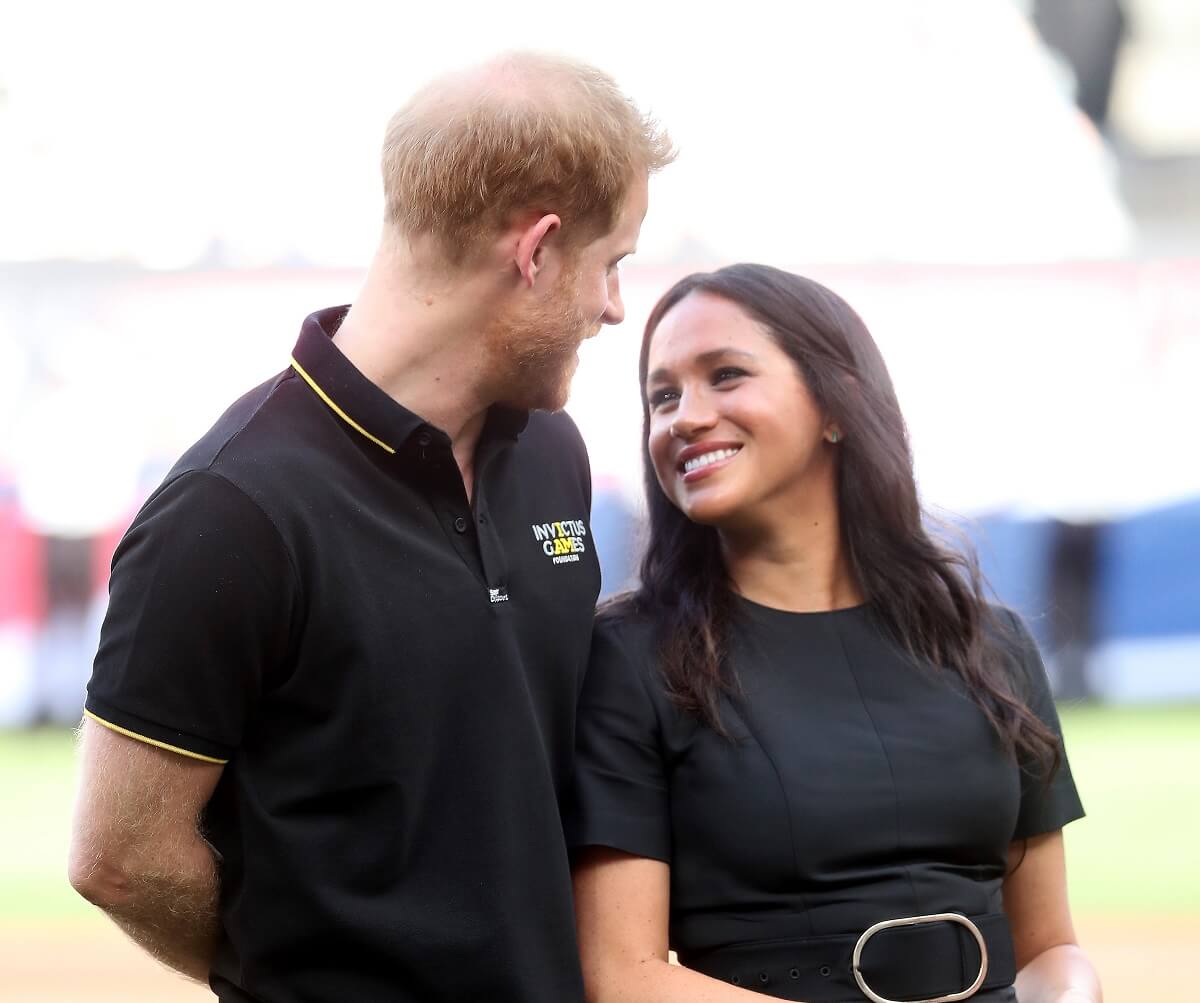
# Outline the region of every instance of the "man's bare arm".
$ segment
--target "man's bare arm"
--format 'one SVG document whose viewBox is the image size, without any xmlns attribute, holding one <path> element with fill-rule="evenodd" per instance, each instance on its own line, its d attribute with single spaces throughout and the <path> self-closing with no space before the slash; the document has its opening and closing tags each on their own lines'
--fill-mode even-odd
<svg viewBox="0 0 1200 1003">
<path fill-rule="evenodd" d="M 199 819 L 222 773 L 223 767 L 152 746 L 85 719 L 80 736 L 80 774 L 69 861 L 69 878 L 75 890 L 110 916 L 131 938 L 160 961 L 200 982 L 208 979 L 218 934 L 219 871 L 216 854 L 200 833 Z"/>
</svg>

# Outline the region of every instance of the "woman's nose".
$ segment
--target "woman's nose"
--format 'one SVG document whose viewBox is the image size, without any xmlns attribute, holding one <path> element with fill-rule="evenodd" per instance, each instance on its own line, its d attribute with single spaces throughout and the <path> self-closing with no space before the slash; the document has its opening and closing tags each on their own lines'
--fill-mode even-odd
<svg viewBox="0 0 1200 1003">
<path fill-rule="evenodd" d="M 716 422 L 716 417 L 714 412 L 699 395 L 690 395 L 685 393 L 680 400 L 670 426 L 671 435 L 678 439 L 690 439 L 712 427 Z"/>
</svg>

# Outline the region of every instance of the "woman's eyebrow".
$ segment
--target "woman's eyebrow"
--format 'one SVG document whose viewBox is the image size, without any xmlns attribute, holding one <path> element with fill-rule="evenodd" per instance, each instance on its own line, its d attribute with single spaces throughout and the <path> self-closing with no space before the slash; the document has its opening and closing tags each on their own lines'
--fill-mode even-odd
<svg viewBox="0 0 1200 1003">
<path fill-rule="evenodd" d="M 740 349 L 729 347 L 722 347 L 701 353 L 695 357 L 695 362 L 703 366 L 711 364 L 731 356 L 752 360 L 756 358 L 753 353 Z M 671 370 L 665 367 L 661 367 L 656 369 L 647 376 L 647 384 L 668 380 L 672 374 Z"/>
</svg>

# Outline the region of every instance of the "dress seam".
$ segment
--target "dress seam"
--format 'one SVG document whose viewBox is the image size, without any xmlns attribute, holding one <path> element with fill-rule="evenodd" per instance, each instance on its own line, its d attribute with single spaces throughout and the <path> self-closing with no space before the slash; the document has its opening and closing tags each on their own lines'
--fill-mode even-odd
<svg viewBox="0 0 1200 1003">
<path fill-rule="evenodd" d="M 873 729 L 888 770 L 893 790 L 894 816 L 896 850 L 899 854 L 903 849 L 901 838 L 900 811 L 900 793 L 891 758 L 863 691 L 852 661 L 846 648 L 844 638 L 836 622 L 830 624 L 858 695 L 865 714 Z M 902 863 L 902 867 L 913 897 L 914 916 L 921 913 L 920 900 L 910 867 L 907 863 Z"/>
<path fill-rule="evenodd" d="M 772 769 L 783 801 L 788 829 L 788 836 L 793 858 L 793 868 L 797 883 L 797 893 L 808 927 L 810 937 L 816 935 L 813 926 L 812 913 L 802 887 L 803 883 L 798 856 L 798 846 L 793 821 L 791 800 L 779 769 L 774 758 L 760 737 L 752 721 L 748 701 L 741 701 L 743 707 L 739 709 L 735 706 L 752 739 L 756 743 Z"/>
</svg>

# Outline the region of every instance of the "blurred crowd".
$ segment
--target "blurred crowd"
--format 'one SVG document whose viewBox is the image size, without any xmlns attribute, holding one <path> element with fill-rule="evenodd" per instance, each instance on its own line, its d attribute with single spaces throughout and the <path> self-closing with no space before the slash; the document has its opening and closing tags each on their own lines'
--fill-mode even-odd
<svg viewBox="0 0 1200 1003">
<path fill-rule="evenodd" d="M 685 151 L 646 222 L 640 268 L 629 271 L 629 328 L 636 328 L 656 296 L 682 272 L 749 257 L 820 276 L 861 308 L 896 375 L 927 499 L 973 517 L 965 524 L 997 596 L 1025 613 L 1048 654 L 1060 696 L 1124 700 L 1200 698 L 1200 475 L 1191 442 L 1200 408 L 1200 8 L 1189 0 L 956 0 L 946 3 L 878 4 L 874 31 L 862 30 L 861 5 L 804 5 L 770 16 L 803 21 L 810 30 L 772 32 L 746 74 L 766 74 L 749 102 L 696 70 L 651 74 L 654 30 L 676 30 L 668 14 L 645 10 L 642 30 L 586 54 L 654 96 Z M 287 110 L 272 141 L 249 108 L 243 146 L 260 141 L 269 179 L 236 173 L 243 195 L 221 194 L 193 115 L 162 115 L 152 156 L 184 150 L 158 173 L 172 180 L 165 215 L 148 192 L 136 220 L 125 162 L 77 177 L 77 152 L 96 129 L 144 142 L 142 123 L 88 117 L 91 99 L 109 116 L 121 101 L 68 86 L 56 104 L 39 67 L 0 45 L 0 192 L 0 718 L 0 725 L 77 722 L 104 609 L 108 563 L 124 528 L 182 448 L 203 432 L 223 404 L 280 368 L 304 313 L 351 297 L 359 275 L 325 247 L 367 246 L 340 221 L 372 214 L 334 205 L 295 209 L 309 182 L 284 143 Z M 631 378 L 636 332 L 627 330 L 589 344 L 570 408 L 589 443 L 597 480 L 594 526 L 609 595 L 632 579 L 637 546 L 639 405 Z M 299 96 L 292 103 L 319 127 L 323 113 L 353 142 L 356 116 L 376 127 L 376 109 L 330 99 L 334 113 Z M 211 196 L 248 227 L 240 240 L 211 221 Z M 338 151 L 304 147 L 312 170 L 335 171 Z M 752 150 L 756 182 L 721 198 Z M 374 181 L 350 173 L 333 184 L 360 200 Z M 346 84 L 391 103 L 396 92 L 364 76 Z M 699 20 L 693 29 L 717 45 L 726 27 Z M 72 57 L 118 62 L 84 45 Z M 474 46 L 503 44 L 480 28 Z M 771 213 L 747 204 L 767 192 Z M 120 84 L 144 96 L 142 77 Z M 196 99 L 217 106 L 219 88 Z M 211 173 L 191 184 L 188 169 Z"/>
</svg>

